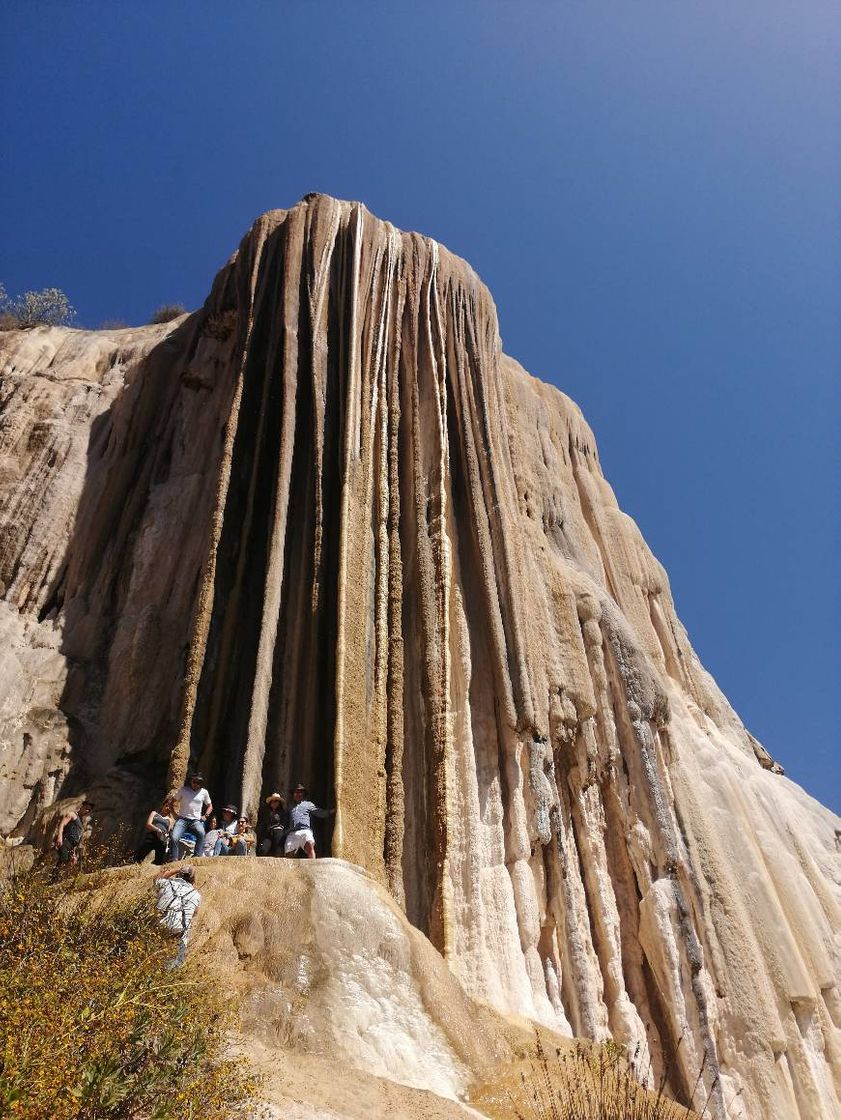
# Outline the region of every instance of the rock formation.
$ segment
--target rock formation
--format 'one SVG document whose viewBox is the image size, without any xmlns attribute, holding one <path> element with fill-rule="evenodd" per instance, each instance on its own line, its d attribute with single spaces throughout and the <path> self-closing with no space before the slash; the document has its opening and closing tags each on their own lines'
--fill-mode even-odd
<svg viewBox="0 0 841 1120">
<path fill-rule="evenodd" d="M 541 1063 L 534 1061 L 535 1031 L 528 1021 L 512 1019 L 469 997 L 425 936 L 413 928 L 387 891 L 358 868 L 339 860 L 306 861 L 217 859 L 200 862 L 195 868 L 202 901 L 190 939 L 189 954 L 200 960 L 202 975 L 238 1009 L 242 1032 L 236 1042 L 266 1077 L 261 1096 L 276 1108 L 277 1120 L 369 1120 L 385 1116 L 398 1120 L 460 1120 L 489 1114 L 515 1120 L 507 1090 L 524 1070 L 534 1082 Z M 106 894 L 151 895 L 156 868 L 117 868 L 106 873 Z M 540 1029 L 543 1052 L 554 1059 L 556 1046 L 567 1056 L 574 1045 Z M 688 1120 L 683 1107 L 664 1110 L 661 1120 Z M 486 1113 L 488 1098 L 504 1106 Z M 554 1060 L 548 1071 L 556 1076 L 561 1072 Z M 93 876 L 94 889 L 102 885 L 101 876 Z"/>
<path fill-rule="evenodd" d="M 48 327 L 0 335 L 0 733 L 3 775 L 0 829 L 20 835 L 33 829 L 55 798 L 90 789 L 102 820 L 136 822 L 193 760 L 207 774 L 212 792 L 256 809 L 266 792 L 303 780 L 338 810 L 331 851 L 369 871 L 440 951 L 469 994 L 577 1036 L 614 1038 L 685 1101 L 701 1068 L 713 1116 L 831 1120 L 841 1107 L 841 869 L 836 841 L 841 821 L 788 781 L 746 729 L 700 664 L 675 613 L 666 576 L 601 474 L 594 438 L 575 405 L 502 354 L 493 300 L 469 267 L 432 241 L 380 222 L 359 205 L 311 195 L 294 208 L 261 217 L 219 274 L 204 309 L 171 325 L 94 334 Z"/>
</svg>

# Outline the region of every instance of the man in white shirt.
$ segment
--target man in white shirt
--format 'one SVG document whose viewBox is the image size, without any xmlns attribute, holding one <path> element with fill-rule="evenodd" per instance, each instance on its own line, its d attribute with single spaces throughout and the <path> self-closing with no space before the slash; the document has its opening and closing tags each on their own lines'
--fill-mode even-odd
<svg viewBox="0 0 841 1120">
<path fill-rule="evenodd" d="M 195 835 L 195 856 L 202 856 L 205 836 L 205 825 L 212 813 L 213 806 L 209 793 L 204 787 L 204 777 L 199 774 L 193 774 L 188 783 L 181 788 L 175 795 L 177 818 L 171 834 L 171 861 L 185 858 L 180 840 L 187 831 Z"/>
<path fill-rule="evenodd" d="M 201 896 L 194 886 L 195 874 L 192 867 L 187 866 L 180 868 L 167 868 L 160 877 L 155 880 L 155 885 L 158 892 L 157 909 L 161 914 L 159 924 L 169 933 L 179 938 L 177 956 L 167 964 L 169 968 L 178 968 L 184 964 L 190 927 L 196 912 L 201 902 Z"/>
</svg>

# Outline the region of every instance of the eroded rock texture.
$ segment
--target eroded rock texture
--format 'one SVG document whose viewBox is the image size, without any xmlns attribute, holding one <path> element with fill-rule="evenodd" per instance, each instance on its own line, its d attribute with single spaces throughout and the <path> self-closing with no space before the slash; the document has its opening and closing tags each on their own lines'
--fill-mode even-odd
<svg viewBox="0 0 841 1120">
<path fill-rule="evenodd" d="M 713 1116 L 828 1118 L 838 1115 L 841 1080 L 839 972 L 841 879 L 835 817 L 779 774 L 699 663 L 674 612 L 666 576 L 603 478 L 592 434 L 573 403 L 502 355 L 493 301 L 469 267 L 433 242 L 378 221 L 360 206 L 313 195 L 291 210 L 264 214 L 219 275 L 204 309 L 172 326 L 93 334 L 47 328 L 1 336 L 0 521 L 3 828 L 24 833 L 54 798 L 92 788 L 101 819 L 136 818 L 194 760 L 207 773 L 213 794 L 256 808 L 266 792 L 303 780 L 338 811 L 331 849 L 370 871 L 441 950 L 469 993 L 578 1035 L 616 1038 L 680 1099 L 688 1099 L 700 1069 Z"/>
<path fill-rule="evenodd" d="M 387 891 L 358 868 L 336 859 L 299 862 L 274 859 L 211 859 L 198 863 L 196 884 L 203 898 L 190 937 L 189 953 L 201 961 L 202 973 L 237 1011 L 244 1050 L 266 1076 L 260 1095 L 274 1106 L 260 1120 L 473 1120 L 486 1115 L 506 1120 L 533 1114 L 522 1098 L 520 1075 L 545 1078 L 534 1059 L 537 1032 L 544 1052 L 554 1059 L 556 1046 L 563 1056 L 578 1046 L 524 1020 L 511 1018 L 468 996 L 429 941 L 411 925 Z M 104 887 L 109 897 L 150 895 L 157 869 L 148 866 L 111 869 Z M 683 1107 L 663 1108 L 658 1120 L 687 1120 Z"/>
</svg>

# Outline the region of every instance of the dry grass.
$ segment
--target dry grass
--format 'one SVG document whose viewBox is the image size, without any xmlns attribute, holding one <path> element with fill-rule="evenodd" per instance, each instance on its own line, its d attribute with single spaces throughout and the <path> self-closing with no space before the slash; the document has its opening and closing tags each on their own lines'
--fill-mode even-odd
<svg viewBox="0 0 841 1120">
<path fill-rule="evenodd" d="M 601 1045 L 578 1043 L 566 1049 L 555 1048 L 551 1054 L 546 1052 L 538 1032 L 536 1044 L 537 1056 L 482 1083 L 471 1095 L 471 1102 L 494 1120 L 689 1120 L 707 1115 L 706 1104 L 701 1104 L 703 1112 L 698 1113 L 673 1102 L 664 1095 L 664 1080 L 655 1092 L 645 1089 L 632 1073 L 620 1048 L 611 1043 Z M 700 1074 L 695 1089 L 702 1087 Z"/>
<path fill-rule="evenodd" d="M 115 899 L 108 889 L 107 877 L 97 871 L 52 882 L 49 866 L 37 865 L 0 882 L 0 1116 L 44 1120 L 190 1120 L 208 1116 L 243 1117 L 255 1115 L 254 1096 L 257 1087 L 245 1062 L 227 1055 L 229 1016 L 205 980 L 188 966 L 174 972 L 166 967 L 175 947 L 158 926 L 153 897 Z"/>
<path fill-rule="evenodd" d="M 149 321 L 150 324 L 162 324 L 173 320 L 187 313 L 187 309 L 181 303 L 163 305 L 156 309 Z"/>
</svg>

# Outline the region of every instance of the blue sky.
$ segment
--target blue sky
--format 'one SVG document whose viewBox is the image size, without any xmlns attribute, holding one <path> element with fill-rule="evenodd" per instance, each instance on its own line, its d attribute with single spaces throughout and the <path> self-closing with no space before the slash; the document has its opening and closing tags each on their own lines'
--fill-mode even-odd
<svg viewBox="0 0 841 1120">
<path fill-rule="evenodd" d="M 364 201 L 376 215 L 435 237 L 471 262 L 495 295 L 506 352 L 574 397 L 595 430 L 607 477 L 669 573 L 678 611 L 699 654 L 753 732 L 807 790 L 841 812 L 838 721 L 841 404 L 841 9 L 834 3 L 716 0 L 566 0 L 554 3 L 162 3 L 39 3 L 5 0 L 1 22 L 5 47 L 0 83 L 4 135 L 0 159 L 0 277 L 10 292 L 56 284 L 68 293 L 84 326 L 115 318 L 139 324 L 162 302 L 202 303 L 214 274 L 257 214 L 315 190 Z"/>
</svg>

